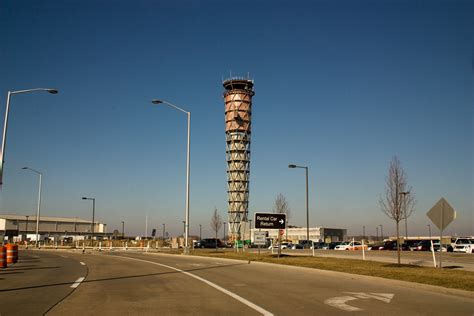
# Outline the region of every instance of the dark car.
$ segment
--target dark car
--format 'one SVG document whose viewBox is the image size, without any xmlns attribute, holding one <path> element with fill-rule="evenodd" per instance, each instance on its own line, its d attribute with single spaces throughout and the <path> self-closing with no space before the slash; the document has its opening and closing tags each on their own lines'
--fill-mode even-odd
<svg viewBox="0 0 474 316">
<path fill-rule="evenodd" d="M 304 248 L 306 249 L 311 247 L 312 243 L 312 241 L 310 240 L 301 240 L 297 243 L 300 245 Z"/>
<path fill-rule="evenodd" d="M 197 242 L 195 247 L 198 248 L 216 248 L 216 242 L 217 240 L 217 246 L 218 248 L 222 248 L 226 247 L 226 244 L 221 241 L 220 239 L 210 238 L 205 238 L 207 239 L 203 239 Z"/>
<path fill-rule="evenodd" d="M 431 241 L 429 240 L 422 240 L 414 245 L 410 250 L 417 251 L 430 251 L 431 249 Z"/>
<path fill-rule="evenodd" d="M 397 250 L 397 242 L 395 241 L 387 241 L 378 249 L 381 250 Z M 410 250 L 408 246 L 409 245 L 403 244 L 400 245 L 400 250 L 405 251 L 406 251 Z"/>
<path fill-rule="evenodd" d="M 334 250 L 334 249 L 336 246 L 341 244 L 343 242 L 333 242 L 329 243 L 329 245 L 328 249 L 330 249 Z"/>
</svg>

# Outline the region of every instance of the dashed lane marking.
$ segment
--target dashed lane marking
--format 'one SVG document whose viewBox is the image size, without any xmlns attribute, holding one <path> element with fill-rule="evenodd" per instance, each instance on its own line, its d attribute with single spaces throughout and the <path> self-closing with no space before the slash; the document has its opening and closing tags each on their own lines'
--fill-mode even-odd
<svg viewBox="0 0 474 316">
<path fill-rule="evenodd" d="M 85 278 L 86 277 L 81 277 L 77 279 L 71 286 L 71 288 L 77 288 Z"/>
<path fill-rule="evenodd" d="M 80 262 L 81 265 L 85 266 L 86 264 L 84 262 Z"/>
</svg>

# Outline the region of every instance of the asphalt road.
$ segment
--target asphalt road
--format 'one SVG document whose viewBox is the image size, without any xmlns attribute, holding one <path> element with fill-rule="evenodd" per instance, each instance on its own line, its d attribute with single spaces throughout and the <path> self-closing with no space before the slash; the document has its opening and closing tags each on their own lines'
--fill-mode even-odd
<svg viewBox="0 0 474 316">
<path fill-rule="evenodd" d="M 197 315 L 343 315 L 353 312 L 364 315 L 474 315 L 474 295 L 454 295 L 433 291 L 434 287 L 419 286 L 408 286 L 403 282 L 325 271 L 267 264 L 177 255 L 149 254 L 122 252 L 83 254 L 79 252 L 21 251 L 19 263 L 9 270 L 0 272 L 1 315 L 40 315 L 46 313 L 50 315 L 97 315 L 148 314 L 163 315 L 190 314 Z M 86 278 L 75 288 L 70 288 L 81 276 Z M 23 272 L 14 274 L 8 272 Z"/>
</svg>

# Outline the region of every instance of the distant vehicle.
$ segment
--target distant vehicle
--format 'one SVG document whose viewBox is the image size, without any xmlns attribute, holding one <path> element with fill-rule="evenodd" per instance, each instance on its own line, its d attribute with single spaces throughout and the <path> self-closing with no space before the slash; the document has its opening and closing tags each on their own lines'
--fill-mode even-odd
<svg viewBox="0 0 474 316">
<path fill-rule="evenodd" d="M 286 249 L 290 247 L 291 247 L 291 243 L 287 242 L 282 242 L 281 245 L 281 249 Z M 278 243 L 276 243 L 271 245 L 267 248 L 270 249 L 278 249 Z"/>
<path fill-rule="evenodd" d="M 379 250 L 383 249 L 384 244 L 375 244 L 370 246 L 369 245 L 368 250 Z"/>
<path fill-rule="evenodd" d="M 309 240 L 299 240 L 298 244 L 302 246 L 304 248 L 310 248 L 311 244 L 312 246 L 313 241 Z"/>
<path fill-rule="evenodd" d="M 314 245 L 314 249 L 329 249 L 329 244 L 328 244 L 324 242 L 318 242 L 316 243 L 315 241 Z M 313 249 L 313 245 L 311 245 L 310 249 Z"/>
<path fill-rule="evenodd" d="M 216 248 L 216 239 L 214 238 L 205 238 L 207 239 L 203 239 L 197 242 L 195 247 L 198 248 Z M 226 244 L 224 243 L 219 239 L 217 239 L 217 246 L 218 248 L 222 248 L 226 247 Z"/>
<path fill-rule="evenodd" d="M 304 248 L 303 245 L 299 244 L 291 244 L 290 250 L 291 249 L 302 249 Z"/>
<path fill-rule="evenodd" d="M 334 248 L 334 250 L 358 250 L 367 249 L 367 245 L 362 245 L 361 242 L 356 241 L 353 241 L 349 242 L 344 242 Z"/>
<path fill-rule="evenodd" d="M 430 251 L 431 249 L 431 241 L 429 240 L 422 240 L 415 244 L 414 246 L 410 247 L 410 250 L 415 251 Z"/>
<path fill-rule="evenodd" d="M 386 241 L 384 244 L 380 246 L 378 250 L 397 250 L 397 241 L 393 240 L 388 240 L 390 241 Z M 411 250 L 410 249 L 407 244 L 401 244 L 400 246 L 400 250 L 405 251 Z"/>
<path fill-rule="evenodd" d="M 330 243 L 329 244 L 329 245 L 328 249 L 333 249 L 331 250 L 335 249 L 336 246 L 341 244 L 343 242 L 332 242 Z"/>
<path fill-rule="evenodd" d="M 457 238 L 455 242 L 454 243 L 453 252 L 459 252 L 470 253 L 474 253 L 474 239 L 468 238 Z"/>
<path fill-rule="evenodd" d="M 442 247 L 442 252 L 453 252 L 453 247 L 449 244 L 443 244 Z M 433 245 L 434 251 L 439 252 L 440 250 L 440 244 L 439 240 L 435 240 L 437 241 L 433 241 Z"/>
</svg>

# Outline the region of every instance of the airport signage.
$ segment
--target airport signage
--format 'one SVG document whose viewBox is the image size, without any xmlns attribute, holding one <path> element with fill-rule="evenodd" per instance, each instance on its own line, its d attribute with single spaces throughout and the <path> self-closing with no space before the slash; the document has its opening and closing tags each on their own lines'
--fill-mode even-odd
<svg viewBox="0 0 474 316">
<path fill-rule="evenodd" d="M 255 213 L 255 228 L 258 229 L 285 229 L 286 227 L 286 214 L 263 213 Z"/>
<path fill-rule="evenodd" d="M 254 233 L 254 241 L 253 243 L 258 246 L 265 246 L 266 244 L 266 232 L 262 232 L 256 231 Z"/>
</svg>

